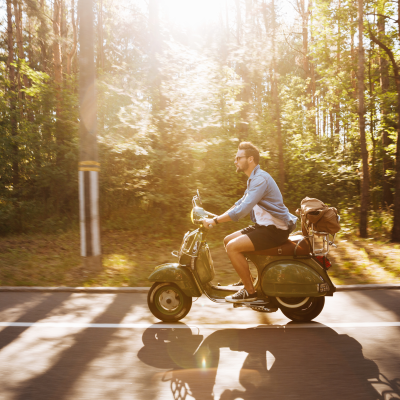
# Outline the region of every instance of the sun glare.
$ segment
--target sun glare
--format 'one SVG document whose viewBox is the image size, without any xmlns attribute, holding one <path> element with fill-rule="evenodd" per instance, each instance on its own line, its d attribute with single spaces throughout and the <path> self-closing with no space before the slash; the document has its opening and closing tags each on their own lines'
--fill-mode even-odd
<svg viewBox="0 0 400 400">
<path fill-rule="evenodd" d="M 196 28 L 195 27 L 217 21 L 220 13 L 225 6 L 225 3 L 229 0 L 162 0 L 161 4 L 163 8 L 168 15 L 168 19 L 172 22 L 177 25 Z"/>
</svg>

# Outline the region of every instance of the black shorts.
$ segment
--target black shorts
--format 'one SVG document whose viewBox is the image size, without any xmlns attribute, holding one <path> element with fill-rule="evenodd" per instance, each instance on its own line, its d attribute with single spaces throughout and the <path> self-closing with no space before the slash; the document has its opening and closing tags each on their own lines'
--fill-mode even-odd
<svg viewBox="0 0 400 400">
<path fill-rule="evenodd" d="M 277 247 L 283 244 L 288 239 L 289 235 L 289 230 L 285 230 L 279 229 L 274 225 L 266 226 L 255 224 L 255 225 L 247 227 L 241 231 L 242 234 L 246 234 L 250 239 L 254 246 L 256 251 L 262 250 L 266 250 L 272 248 Z"/>
</svg>

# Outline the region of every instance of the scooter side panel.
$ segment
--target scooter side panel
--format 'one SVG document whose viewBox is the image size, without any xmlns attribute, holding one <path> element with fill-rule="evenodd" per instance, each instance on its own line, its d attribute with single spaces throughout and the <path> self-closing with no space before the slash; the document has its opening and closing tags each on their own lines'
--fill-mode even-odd
<svg viewBox="0 0 400 400">
<path fill-rule="evenodd" d="M 325 294 L 319 291 L 319 284 L 324 282 L 323 278 L 314 270 L 307 265 L 297 260 L 286 259 L 273 262 L 268 265 L 262 273 L 261 282 L 261 286 L 264 293 L 269 296 L 288 297 L 299 297 L 306 296 L 317 297 Z"/>
<path fill-rule="evenodd" d="M 213 262 L 209 248 L 207 244 L 201 246 L 196 263 L 196 269 L 201 282 L 204 284 L 209 282 L 213 280 L 215 276 L 215 272 Z"/>
<path fill-rule="evenodd" d="M 152 274 L 147 278 L 151 282 L 172 282 L 176 284 L 185 294 L 191 297 L 199 297 L 201 294 L 195 282 L 191 272 L 187 267 L 181 266 L 177 263 L 167 263 L 156 267 Z"/>
</svg>

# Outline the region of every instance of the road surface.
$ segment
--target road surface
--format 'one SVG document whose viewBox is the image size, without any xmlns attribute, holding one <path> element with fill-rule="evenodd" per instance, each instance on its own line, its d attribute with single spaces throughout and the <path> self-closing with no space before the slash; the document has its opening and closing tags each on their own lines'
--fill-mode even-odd
<svg viewBox="0 0 400 400">
<path fill-rule="evenodd" d="M 337 293 L 326 301 L 324 310 L 314 323 L 297 325 L 292 323 L 279 311 L 273 314 L 260 313 L 244 308 L 233 309 L 231 305 L 217 305 L 202 297 L 194 303 L 191 311 L 181 324 L 161 324 L 148 311 L 145 294 L 28 293 L 0 293 L 0 400 L 161 399 L 219 399 L 223 400 L 244 399 L 321 399 L 326 400 L 349 399 L 400 399 L 400 290 L 375 290 Z"/>
</svg>

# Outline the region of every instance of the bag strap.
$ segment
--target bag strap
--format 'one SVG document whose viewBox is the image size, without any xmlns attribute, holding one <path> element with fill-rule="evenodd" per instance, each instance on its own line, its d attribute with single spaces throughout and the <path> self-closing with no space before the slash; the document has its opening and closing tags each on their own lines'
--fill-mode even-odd
<svg viewBox="0 0 400 400">
<path fill-rule="evenodd" d="M 330 208 L 326 208 L 326 209 L 317 210 L 319 211 L 319 214 L 314 216 L 313 214 L 313 220 L 315 216 L 315 220 L 312 221 L 313 224 L 317 223 L 324 215 L 329 209 Z M 306 214 L 306 218 L 311 222 L 309 218 L 308 214 Z"/>
</svg>

